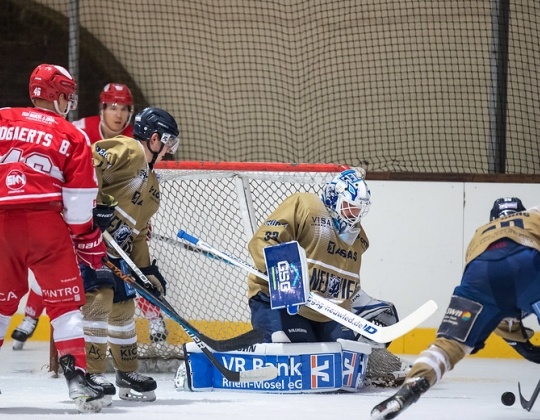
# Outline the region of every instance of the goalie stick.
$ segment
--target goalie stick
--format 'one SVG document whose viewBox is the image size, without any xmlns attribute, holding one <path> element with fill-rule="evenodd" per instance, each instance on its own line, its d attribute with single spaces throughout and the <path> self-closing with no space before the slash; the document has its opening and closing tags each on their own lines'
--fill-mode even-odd
<svg viewBox="0 0 540 420">
<path fill-rule="evenodd" d="M 540 381 L 539 381 L 529 401 L 526 400 L 523 396 L 521 392 L 521 387 L 519 381 L 518 384 L 518 388 L 520 399 L 521 406 L 529 412 L 532 408 L 537 398 L 540 393 Z"/>
<path fill-rule="evenodd" d="M 227 368 L 215 357 L 210 348 L 219 352 L 235 350 L 260 342 L 262 338 L 261 331 L 253 330 L 232 339 L 218 341 L 210 338 L 201 333 L 186 320 L 179 315 L 163 296 L 159 296 L 154 293 L 155 287 L 116 242 L 108 232 L 104 230 L 103 235 L 106 242 L 116 250 L 119 255 L 128 265 L 134 274 L 134 277 L 126 275 L 110 261 L 105 260 L 104 264 L 114 272 L 120 278 L 135 288 L 140 295 L 159 308 L 181 326 L 196 344 L 227 380 L 234 382 L 249 382 L 269 380 L 274 379 L 277 375 L 277 370 L 273 365 L 253 370 L 233 371 Z"/>
<path fill-rule="evenodd" d="M 437 309 L 437 305 L 433 300 L 429 300 L 405 318 L 395 324 L 386 327 L 382 327 L 370 322 L 316 294 L 310 292 L 306 306 L 318 312 L 360 334 L 378 343 L 388 343 L 402 336 L 416 327 L 434 313 Z M 266 281 L 268 281 L 268 276 L 249 264 L 233 256 L 219 250 L 182 230 L 180 230 L 177 236 L 182 239 L 201 249 L 228 261 L 234 265 L 240 267 Z"/>
</svg>

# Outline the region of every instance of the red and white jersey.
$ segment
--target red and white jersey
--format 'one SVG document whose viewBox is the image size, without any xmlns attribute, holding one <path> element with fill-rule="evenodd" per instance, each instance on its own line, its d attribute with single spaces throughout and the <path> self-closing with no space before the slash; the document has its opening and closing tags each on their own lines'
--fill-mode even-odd
<svg viewBox="0 0 540 420">
<path fill-rule="evenodd" d="M 92 214 L 97 194 L 97 180 L 92 161 L 92 152 L 89 140 L 83 132 L 55 112 L 31 107 L 27 108 L 0 108 L 0 207 L 15 206 L 33 208 L 40 204 L 57 204 L 73 234 L 82 234 L 92 230 Z"/>
<path fill-rule="evenodd" d="M 86 133 L 90 140 L 91 144 L 93 144 L 98 141 L 104 139 L 103 135 L 100 128 L 101 121 L 101 117 L 99 115 L 83 118 L 72 123 Z M 133 129 L 131 125 L 129 125 L 118 135 L 123 135 L 127 137 L 133 137 Z"/>
</svg>

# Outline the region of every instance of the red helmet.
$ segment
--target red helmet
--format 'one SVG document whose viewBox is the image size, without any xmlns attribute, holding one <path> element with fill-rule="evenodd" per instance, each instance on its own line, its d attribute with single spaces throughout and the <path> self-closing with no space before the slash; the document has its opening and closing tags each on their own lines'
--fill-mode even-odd
<svg viewBox="0 0 540 420">
<path fill-rule="evenodd" d="M 72 75 L 63 66 L 48 64 L 41 64 L 35 68 L 30 77 L 29 86 L 30 99 L 42 99 L 50 102 L 54 102 L 58 99 L 59 95 L 64 93 L 69 102 L 69 107 L 68 111 L 76 109 L 77 101 L 76 89 L 77 85 Z"/>
<path fill-rule="evenodd" d="M 126 85 L 113 83 L 108 83 L 103 89 L 100 95 L 100 105 L 102 106 L 108 103 L 114 103 L 124 105 L 133 106 L 133 97 L 130 90 Z"/>
</svg>

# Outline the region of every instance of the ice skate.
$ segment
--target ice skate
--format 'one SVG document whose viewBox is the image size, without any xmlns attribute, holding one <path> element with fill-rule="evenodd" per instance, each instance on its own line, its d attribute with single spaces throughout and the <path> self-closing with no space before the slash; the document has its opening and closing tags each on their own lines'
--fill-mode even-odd
<svg viewBox="0 0 540 420">
<path fill-rule="evenodd" d="M 110 406 L 112 403 L 112 396 L 116 394 L 116 389 L 114 385 L 108 380 L 105 374 L 95 373 L 89 373 L 87 376 L 87 380 L 90 385 L 95 386 L 100 386 L 103 390 L 103 406 Z"/>
<path fill-rule="evenodd" d="M 428 390 L 430 386 L 428 380 L 422 377 L 416 377 L 407 380 L 397 393 L 374 407 L 371 412 L 371 420 L 381 420 L 392 419 L 396 417 L 409 406 L 417 401 L 421 395 Z"/>
<path fill-rule="evenodd" d="M 116 376 L 116 385 L 119 389 L 119 398 L 123 400 L 146 402 L 151 402 L 156 400 L 156 396 L 154 391 L 157 387 L 156 381 L 152 378 L 141 374 L 137 372 L 123 372 L 117 371 Z"/>
<path fill-rule="evenodd" d="M 150 341 L 153 343 L 160 343 L 165 341 L 168 335 L 168 331 L 165 325 L 164 318 L 160 315 L 160 316 L 150 319 L 149 318 Z"/>
<path fill-rule="evenodd" d="M 82 413 L 98 412 L 101 410 L 103 403 L 103 390 L 101 386 L 91 384 L 87 379 L 88 375 L 85 375 L 83 371 L 74 366 L 75 358 L 71 355 L 64 355 L 59 360 L 60 366 L 62 367 L 68 386 L 70 398 L 74 400 L 78 411 Z"/>
<path fill-rule="evenodd" d="M 35 319 L 28 316 L 25 316 L 23 320 L 19 326 L 12 332 L 11 337 L 13 340 L 13 350 L 22 350 L 26 340 L 32 336 L 38 323 L 38 319 Z"/>
</svg>

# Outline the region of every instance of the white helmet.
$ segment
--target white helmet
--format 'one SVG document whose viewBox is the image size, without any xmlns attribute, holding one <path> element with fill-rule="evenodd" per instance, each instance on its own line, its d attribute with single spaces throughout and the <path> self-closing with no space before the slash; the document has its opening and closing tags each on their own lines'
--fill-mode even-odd
<svg viewBox="0 0 540 420">
<path fill-rule="evenodd" d="M 371 204 L 370 200 L 371 196 L 370 190 L 364 180 L 365 174 L 355 169 L 349 169 L 344 171 L 325 186 L 321 195 L 321 199 L 327 208 L 340 234 L 344 231 L 358 226 L 361 220 L 368 212 Z"/>
</svg>

